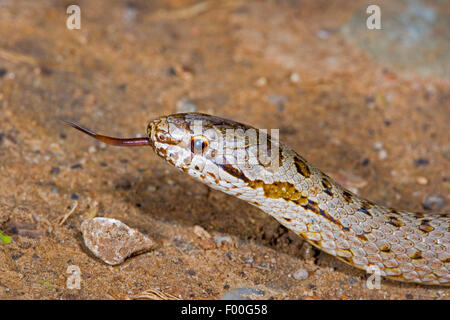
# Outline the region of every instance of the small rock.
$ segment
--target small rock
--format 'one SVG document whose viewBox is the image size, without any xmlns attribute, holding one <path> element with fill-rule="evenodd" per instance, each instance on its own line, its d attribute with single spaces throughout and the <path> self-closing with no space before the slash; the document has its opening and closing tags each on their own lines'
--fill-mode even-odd
<svg viewBox="0 0 450 320">
<path fill-rule="evenodd" d="M 267 99 L 268 101 L 274 105 L 281 111 L 284 109 L 284 106 L 287 99 L 287 97 L 283 95 L 270 95 Z"/>
<path fill-rule="evenodd" d="M 387 151 L 383 149 L 379 151 L 378 154 L 378 158 L 381 160 L 385 160 L 387 157 Z"/>
<path fill-rule="evenodd" d="M 414 159 L 414 164 L 416 167 L 425 166 L 429 164 L 429 160 L 425 158 L 417 158 L 419 159 Z"/>
<path fill-rule="evenodd" d="M 120 221 L 112 218 L 97 217 L 90 220 L 85 220 L 81 226 L 81 230 L 85 244 L 94 255 L 106 263 L 112 265 L 116 265 L 122 263 L 128 257 L 136 253 L 148 251 L 154 247 L 154 242 L 149 238 L 138 231 L 129 227 Z"/>
<path fill-rule="evenodd" d="M 330 32 L 324 29 L 319 29 L 316 33 L 317 37 L 324 40 L 325 39 L 329 38 L 330 34 Z"/>
<path fill-rule="evenodd" d="M 194 112 L 197 110 L 197 106 L 191 101 L 187 99 L 180 99 L 176 104 L 178 113 L 183 113 Z"/>
<path fill-rule="evenodd" d="M 299 269 L 293 275 L 296 280 L 304 280 L 308 278 L 309 276 L 309 274 L 307 270 L 305 269 Z"/>
<path fill-rule="evenodd" d="M 153 185 L 149 185 L 147 188 L 147 191 L 152 193 L 153 192 L 154 192 L 158 189 Z"/>
<path fill-rule="evenodd" d="M 290 76 L 290 81 L 293 83 L 299 83 L 301 79 L 299 74 L 297 73 L 292 73 Z"/>
<path fill-rule="evenodd" d="M 199 238 L 204 239 L 211 239 L 211 235 L 202 227 L 198 225 L 195 225 L 193 229 L 194 234 L 196 234 Z"/>
<path fill-rule="evenodd" d="M 227 243 L 231 245 L 233 244 L 231 237 L 227 236 L 215 236 L 214 239 L 214 241 L 218 247 L 219 246 L 223 244 L 223 243 Z"/>
<path fill-rule="evenodd" d="M 220 299 L 221 300 L 252 300 L 251 297 L 255 295 L 260 296 L 264 296 L 265 292 L 264 291 L 252 288 L 235 288 L 225 293 Z"/>
<path fill-rule="evenodd" d="M 437 211 L 443 208 L 445 204 L 445 200 L 442 196 L 433 194 L 431 194 L 426 197 L 423 203 L 423 208 L 426 210 L 430 210 Z"/>
<path fill-rule="evenodd" d="M 186 272 L 187 275 L 191 276 L 195 276 L 196 274 L 196 272 L 194 270 L 190 269 L 189 268 Z"/>
<path fill-rule="evenodd" d="M 314 257 L 315 251 L 314 247 L 310 244 L 305 241 L 306 242 L 303 242 L 302 246 L 300 249 L 300 256 L 304 259 L 310 259 Z"/>
<path fill-rule="evenodd" d="M 387 151 L 385 150 L 383 145 L 382 142 L 378 141 L 374 143 L 374 151 L 375 149 L 378 153 L 378 158 L 381 160 L 383 160 L 387 158 Z"/>
<path fill-rule="evenodd" d="M 16 260 L 22 257 L 24 254 L 23 252 L 17 252 L 19 253 L 15 253 L 11 255 L 12 259 L 15 260 Z"/>
<path fill-rule="evenodd" d="M 418 177 L 417 176 L 416 182 L 421 185 L 425 185 L 429 183 L 428 182 L 427 178 L 426 178 L 422 176 Z"/>
<path fill-rule="evenodd" d="M 265 77 L 261 77 L 259 78 L 255 81 L 255 85 L 258 87 L 263 87 L 267 85 L 267 79 Z"/>
<path fill-rule="evenodd" d="M 59 174 L 60 172 L 60 171 L 59 167 L 52 167 L 50 171 L 50 174 Z"/>
</svg>

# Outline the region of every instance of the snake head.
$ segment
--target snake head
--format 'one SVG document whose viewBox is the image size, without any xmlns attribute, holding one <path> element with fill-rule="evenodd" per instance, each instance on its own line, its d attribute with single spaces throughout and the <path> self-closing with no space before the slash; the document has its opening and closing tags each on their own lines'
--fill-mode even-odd
<svg viewBox="0 0 450 320">
<path fill-rule="evenodd" d="M 268 142 L 270 140 L 268 135 L 262 136 L 261 131 L 247 125 L 218 117 L 199 113 L 181 113 L 162 117 L 149 123 L 147 132 L 150 144 L 158 155 L 174 166 L 196 177 L 207 175 L 213 170 L 225 170 L 229 173 L 244 169 L 257 168 L 262 166 L 262 157 L 270 158 L 271 152 Z M 266 148 L 261 153 L 261 146 Z"/>
<path fill-rule="evenodd" d="M 190 166 L 192 162 L 201 162 L 200 160 L 214 159 L 221 155 L 224 148 L 220 147 L 227 130 L 231 130 L 236 128 L 235 123 L 231 121 L 198 113 L 181 113 L 162 117 L 150 122 L 147 128 L 147 133 L 152 146 L 156 153 L 170 163 L 181 169 L 186 169 Z"/>
</svg>

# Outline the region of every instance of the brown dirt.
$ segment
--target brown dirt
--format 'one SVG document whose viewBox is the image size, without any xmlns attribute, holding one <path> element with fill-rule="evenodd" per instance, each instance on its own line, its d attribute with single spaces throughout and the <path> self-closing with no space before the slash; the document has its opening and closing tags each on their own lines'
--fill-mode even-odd
<svg viewBox="0 0 450 320">
<path fill-rule="evenodd" d="M 351 1 L 302 1 L 301 6 L 295 1 L 246 1 L 198 2 L 186 0 L 156 1 L 78 1 L 82 11 L 82 30 L 69 30 L 65 27 L 67 1 L 5 1 L 0 11 L 0 68 L 5 70 L 0 78 L 0 230 L 12 237 L 12 243 L 0 245 L 0 299 L 123 299 L 151 289 L 187 299 L 216 299 L 235 287 L 250 287 L 265 291 L 259 298 L 299 299 L 449 299 L 449 288 L 429 287 L 383 280 L 380 291 L 365 288 L 367 275 L 327 255 L 314 251 L 268 216 L 244 202 L 208 188 L 164 163 L 147 148 L 129 149 L 106 147 L 61 124 L 57 118 L 70 119 L 106 134 L 120 136 L 143 134 L 148 120 L 177 111 L 177 101 L 186 98 L 196 104 L 198 111 L 234 119 L 262 128 L 280 128 L 281 139 L 320 168 L 341 180 L 351 173 L 363 197 L 398 208 L 421 211 L 423 199 L 430 194 L 440 194 L 447 201 L 441 211 L 450 211 L 450 165 L 450 84 L 448 79 L 430 76 L 425 78 L 410 72 L 397 72 L 380 64 L 356 45 L 344 40 L 338 30 L 364 2 Z M 116 218 L 150 236 L 159 244 L 155 250 L 129 259 L 120 266 L 110 267 L 85 251 L 79 229 L 82 220 L 97 203 L 99 216 Z M 77 265 L 82 273 L 81 290 L 66 289 L 67 267 Z M 218 246 L 210 239 L 201 239 L 192 231 L 197 224 L 214 236 L 231 236 L 232 243 Z M 297 281 L 293 276 L 297 269 L 308 269 L 309 278 Z M 79 206 L 61 227 L 58 222 L 76 202 Z M 385 160 L 374 146 L 380 142 L 386 154 Z M 414 160 L 426 157 L 428 165 L 416 166 Z M 289 80 L 292 73 L 300 75 L 299 83 Z M 321 29 L 327 33 L 326 40 L 316 35 Z"/>
</svg>

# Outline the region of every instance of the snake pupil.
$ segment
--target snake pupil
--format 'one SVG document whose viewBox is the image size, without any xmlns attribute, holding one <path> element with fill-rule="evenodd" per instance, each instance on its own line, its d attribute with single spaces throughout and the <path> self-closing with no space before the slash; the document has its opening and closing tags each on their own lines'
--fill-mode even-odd
<svg viewBox="0 0 450 320">
<path fill-rule="evenodd" d="M 192 152 L 196 154 L 200 154 L 204 151 L 208 144 L 208 141 L 202 136 L 200 137 L 193 137 L 191 141 L 191 148 Z"/>
</svg>

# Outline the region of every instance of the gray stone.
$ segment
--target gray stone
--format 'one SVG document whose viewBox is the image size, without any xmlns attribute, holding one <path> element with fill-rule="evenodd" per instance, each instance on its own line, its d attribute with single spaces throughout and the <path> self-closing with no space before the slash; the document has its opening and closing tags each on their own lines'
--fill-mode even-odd
<svg viewBox="0 0 450 320">
<path fill-rule="evenodd" d="M 261 290 L 253 288 L 235 288 L 225 293 L 220 299 L 223 300 L 252 300 L 251 297 L 256 295 L 257 296 L 264 296 L 265 292 Z"/>
</svg>

